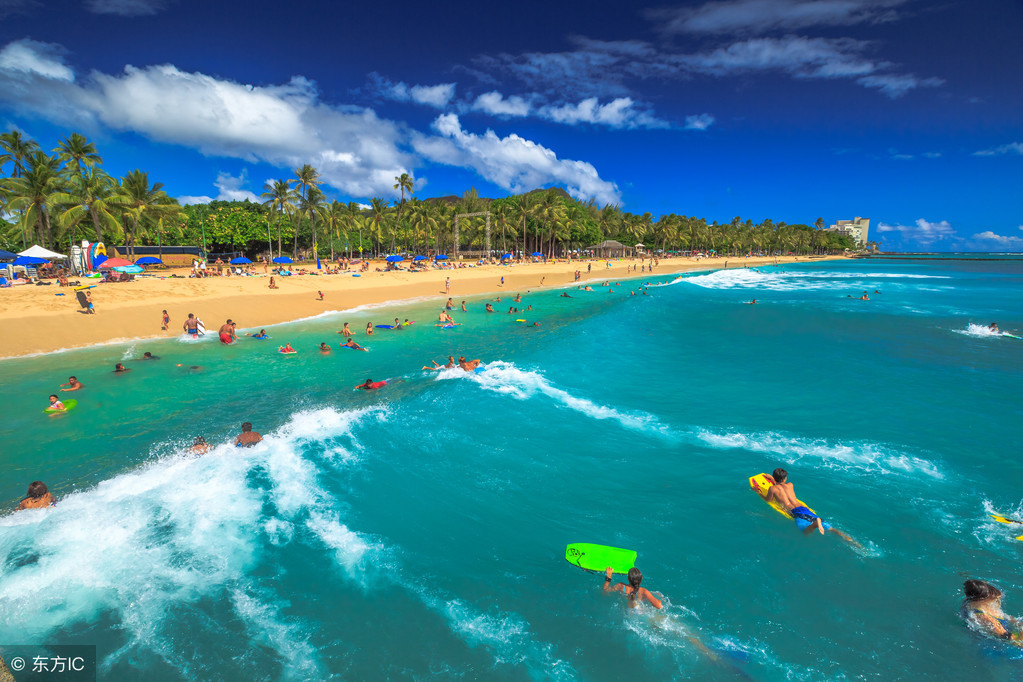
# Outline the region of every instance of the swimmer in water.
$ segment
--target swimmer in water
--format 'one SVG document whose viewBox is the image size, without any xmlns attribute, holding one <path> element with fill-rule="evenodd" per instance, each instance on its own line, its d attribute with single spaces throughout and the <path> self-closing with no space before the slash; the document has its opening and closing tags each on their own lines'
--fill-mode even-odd
<svg viewBox="0 0 1023 682">
<path fill-rule="evenodd" d="M 663 605 L 662 601 L 645 588 L 641 587 L 643 576 L 640 570 L 636 567 L 630 568 L 627 575 L 629 584 L 621 583 L 612 584 L 613 576 L 613 567 L 607 567 L 605 573 L 605 580 L 603 586 L 604 592 L 622 592 L 629 597 L 629 607 L 634 608 L 645 601 L 657 609 L 661 609 Z"/>
<path fill-rule="evenodd" d="M 349 327 L 349 323 L 345 322 L 342 330 L 338 333 L 346 337 L 351 337 L 354 335 L 351 331 Z"/>
<path fill-rule="evenodd" d="M 205 440 L 203 436 L 196 436 L 190 450 L 191 453 L 198 454 L 204 454 L 210 449 L 210 445 Z"/>
<path fill-rule="evenodd" d="M 151 352 L 145 352 L 141 360 L 155 360 L 160 358 L 158 356 L 154 356 Z"/>
<path fill-rule="evenodd" d="M 491 303 L 487 303 L 485 308 L 486 312 L 492 313 L 495 312 L 493 307 Z"/>
<path fill-rule="evenodd" d="M 319 350 L 320 350 L 322 354 L 329 354 L 331 349 L 330 348 L 325 342 L 321 342 L 319 346 Z"/>
<path fill-rule="evenodd" d="M 401 329 L 402 327 L 401 322 L 400 324 L 399 318 L 395 318 L 394 320 L 394 324 L 393 325 L 394 329 Z"/>
<path fill-rule="evenodd" d="M 350 348 L 355 350 L 364 351 L 369 350 L 365 348 L 356 343 L 353 338 L 348 338 L 345 344 L 341 344 L 341 348 Z"/>
<path fill-rule="evenodd" d="M 993 322 L 989 325 L 988 329 L 993 333 L 1001 333 L 997 323 Z"/>
<path fill-rule="evenodd" d="M 513 300 L 513 302 L 521 302 L 521 294 L 516 294 L 516 295 Z"/>
<path fill-rule="evenodd" d="M 758 303 L 757 298 L 756 300 L 755 298 L 748 302 L 748 304 L 753 305 L 759 304 Z"/>
<path fill-rule="evenodd" d="M 480 359 L 476 359 L 469 361 L 466 360 L 464 356 L 460 356 L 458 362 L 458 366 L 467 372 L 472 372 L 480 365 L 481 361 Z"/>
<path fill-rule="evenodd" d="M 463 300 L 461 303 L 461 311 L 463 312 L 467 312 L 466 303 L 467 302 Z"/>
<path fill-rule="evenodd" d="M 61 388 L 60 390 L 63 392 L 80 390 L 85 387 L 79 382 L 75 376 L 71 376 L 67 383 L 59 385 L 62 387 L 66 386 L 69 388 Z"/>
<path fill-rule="evenodd" d="M 367 379 L 364 383 L 355 387 L 356 389 L 363 390 L 373 390 L 378 389 L 385 385 L 386 385 L 386 381 L 375 382 L 371 379 Z"/>
<path fill-rule="evenodd" d="M 242 431 L 236 438 L 235 445 L 239 447 L 252 447 L 262 440 L 262 436 L 257 432 L 252 431 L 252 426 L 251 422 L 244 422 L 241 427 Z"/>
<path fill-rule="evenodd" d="M 49 396 L 49 409 L 62 412 L 67 410 L 65 406 L 59 399 L 57 395 L 53 394 Z"/>
<path fill-rule="evenodd" d="M 114 373 L 126 373 L 132 371 L 127 368 L 121 363 L 116 363 Z"/>
<path fill-rule="evenodd" d="M 27 492 L 26 497 L 22 499 L 15 511 L 31 509 L 38 509 L 55 506 L 57 502 L 46 486 L 42 481 L 34 481 L 29 486 Z"/>
<path fill-rule="evenodd" d="M 263 339 L 268 338 L 265 329 L 261 329 L 258 333 L 254 334 L 252 333 L 246 334 L 256 339 Z"/>
<path fill-rule="evenodd" d="M 865 290 L 860 298 L 859 296 L 859 300 L 870 300 L 868 295 L 866 291 Z"/>
<path fill-rule="evenodd" d="M 772 474 L 774 481 L 764 499 L 768 502 L 775 500 L 788 510 L 798 527 L 806 534 L 811 534 L 815 530 L 824 535 L 826 531 L 833 532 L 849 543 L 859 547 L 861 546 L 848 535 L 826 523 L 795 496 L 793 484 L 787 481 L 787 471 L 782 468 L 776 468 Z"/>
<path fill-rule="evenodd" d="M 971 579 L 965 581 L 963 586 L 965 598 L 961 608 L 961 613 L 963 617 L 979 626 L 985 634 L 1008 641 L 1017 646 L 1023 646 L 1023 624 L 1019 619 L 1005 615 L 1001 604 L 1003 596 L 1001 590 L 986 581 Z"/>
<path fill-rule="evenodd" d="M 560 294 L 560 297 L 571 298 L 573 298 L 566 292 L 562 292 L 564 293 Z"/>
<path fill-rule="evenodd" d="M 297 351 L 291 347 L 290 342 L 277 349 L 282 353 L 294 353 Z"/>
</svg>

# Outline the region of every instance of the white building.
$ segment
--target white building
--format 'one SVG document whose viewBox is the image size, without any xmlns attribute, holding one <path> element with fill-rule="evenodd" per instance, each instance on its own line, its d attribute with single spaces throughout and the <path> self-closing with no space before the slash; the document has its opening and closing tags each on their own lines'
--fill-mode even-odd
<svg viewBox="0 0 1023 682">
<path fill-rule="evenodd" d="M 859 217 L 856 217 L 852 220 L 839 220 L 828 228 L 827 231 L 837 232 L 851 237 L 858 246 L 865 247 L 868 240 L 869 224 L 870 220 Z"/>
</svg>

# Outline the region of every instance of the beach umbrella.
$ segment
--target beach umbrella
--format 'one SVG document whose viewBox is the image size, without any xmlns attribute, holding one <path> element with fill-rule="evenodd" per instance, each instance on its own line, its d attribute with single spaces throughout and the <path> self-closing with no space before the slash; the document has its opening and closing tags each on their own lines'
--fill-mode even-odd
<svg viewBox="0 0 1023 682">
<path fill-rule="evenodd" d="M 0 250 L 0 261 L 7 261 L 16 259 L 19 255 L 5 250 Z"/>
<path fill-rule="evenodd" d="M 275 258 L 271 261 L 276 264 L 289 264 L 294 262 L 290 257 L 280 256 Z"/>
<path fill-rule="evenodd" d="M 539 257 L 543 256 L 543 254 L 539 252 L 533 252 L 531 255 L 535 257 Z"/>
<path fill-rule="evenodd" d="M 449 256 L 442 254 L 438 254 L 440 255 L 435 256 L 435 260 L 447 260 Z"/>
<path fill-rule="evenodd" d="M 397 255 L 392 255 L 385 258 L 386 262 L 391 262 L 391 263 L 404 261 L 404 257 Z"/>
<path fill-rule="evenodd" d="M 159 264 L 163 264 L 162 260 L 156 257 L 149 256 L 145 256 L 136 260 L 134 265 L 144 265 Z"/>
<path fill-rule="evenodd" d="M 45 258 L 41 258 L 29 256 L 18 256 L 13 262 L 12 264 L 17 266 L 34 265 L 44 264 L 48 262 Z"/>
<path fill-rule="evenodd" d="M 239 264 L 251 264 L 252 262 L 251 260 L 242 256 L 243 257 L 238 257 L 231 260 L 230 263 L 238 265 Z"/>
<path fill-rule="evenodd" d="M 98 265 L 99 268 L 127 267 L 134 264 L 127 260 L 119 258 L 108 258 Z"/>
<path fill-rule="evenodd" d="M 514 257 L 513 256 L 513 255 L 509 253 L 506 253 L 501 256 L 502 259 L 506 259 Z"/>
<path fill-rule="evenodd" d="M 421 261 L 426 259 L 426 257 L 422 255 L 417 255 L 412 259 L 415 261 Z"/>
<path fill-rule="evenodd" d="M 129 265 L 127 266 L 117 266 L 112 269 L 118 272 L 129 274 L 139 274 L 144 272 L 144 268 L 138 265 Z"/>
</svg>

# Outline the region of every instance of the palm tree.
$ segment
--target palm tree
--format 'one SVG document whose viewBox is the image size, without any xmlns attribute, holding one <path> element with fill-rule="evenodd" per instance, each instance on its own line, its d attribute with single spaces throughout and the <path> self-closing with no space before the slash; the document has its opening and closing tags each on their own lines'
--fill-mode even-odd
<svg viewBox="0 0 1023 682">
<path fill-rule="evenodd" d="M 314 259 L 318 259 L 318 243 L 316 239 L 316 221 L 317 217 L 321 216 L 324 206 L 325 197 L 324 193 L 314 186 L 306 188 L 306 196 L 299 202 L 299 210 L 302 215 L 308 215 L 311 221 L 313 240 L 313 255 Z"/>
<path fill-rule="evenodd" d="M 126 230 L 126 242 L 129 258 L 134 259 L 134 245 L 138 238 L 139 226 L 149 221 L 154 221 L 177 214 L 179 210 L 176 200 L 168 196 L 162 188 L 162 183 L 149 184 L 148 174 L 136 169 L 121 179 L 116 195 L 116 202 L 125 207 L 124 217 Z"/>
<path fill-rule="evenodd" d="M 277 218 L 278 244 L 278 256 L 280 256 L 282 249 L 281 220 L 284 215 L 290 213 L 294 207 L 292 202 L 296 197 L 296 193 L 291 187 L 289 181 L 284 179 L 268 180 L 264 186 L 264 191 L 260 196 L 265 200 L 262 205 L 268 208 L 271 214 L 276 214 Z"/>
<path fill-rule="evenodd" d="M 424 255 L 429 255 L 433 233 L 438 229 L 438 222 L 429 204 L 415 200 L 411 204 L 410 212 L 411 214 L 410 223 L 416 231 L 416 238 L 422 233 L 424 246 Z"/>
<path fill-rule="evenodd" d="M 78 175 L 83 175 L 86 167 L 90 168 L 97 164 L 102 163 L 102 158 L 98 155 L 95 145 L 87 140 L 87 138 L 79 133 L 75 132 L 68 137 L 62 138 L 60 144 L 51 151 L 57 152 L 57 158 L 62 162 L 66 163 L 69 171 L 73 170 Z"/>
<path fill-rule="evenodd" d="M 348 256 L 350 260 L 352 256 L 352 242 L 351 235 L 355 232 L 357 227 L 360 225 L 359 221 L 362 216 L 362 208 L 357 202 L 349 202 L 345 207 L 345 212 L 344 219 L 347 230 L 348 237 L 347 241 L 348 245 Z M 361 246 L 361 231 L 360 233 L 360 248 Z"/>
<path fill-rule="evenodd" d="M 524 257 L 527 252 L 527 245 L 526 241 L 527 235 L 527 228 L 526 230 L 527 219 L 533 218 L 534 203 L 531 197 L 525 194 L 515 196 L 512 200 L 512 211 L 515 216 L 517 221 L 521 223 L 522 248 L 522 254 Z"/>
<path fill-rule="evenodd" d="M 16 178 L 21 177 L 25 170 L 26 163 L 31 156 L 40 150 L 39 144 L 32 140 L 25 139 L 20 131 L 15 130 L 0 135 L 0 167 L 13 161 L 13 169 L 9 177 Z"/>
<path fill-rule="evenodd" d="M 385 200 L 380 198 L 373 198 L 370 200 L 371 206 L 369 216 L 369 224 L 371 235 L 375 240 L 379 248 L 385 238 L 386 224 L 387 219 L 390 214 L 390 208 Z"/>
<path fill-rule="evenodd" d="M 300 198 L 300 210 L 304 214 L 309 207 L 308 199 L 310 191 L 317 188 L 320 183 L 319 178 L 319 173 L 310 164 L 304 164 L 303 166 L 295 170 L 296 177 L 294 180 L 296 184 L 296 189 Z M 316 229 L 314 216 L 310 213 L 310 217 L 312 224 L 312 238 L 314 250 L 316 252 L 317 240 Z M 294 249 L 297 253 L 297 227 L 296 229 Z"/>
<path fill-rule="evenodd" d="M 411 196 L 414 191 L 414 179 L 405 173 L 395 177 L 396 184 L 392 188 L 401 191 L 401 198 L 398 207 L 396 221 L 396 225 L 401 225 L 400 221 L 402 209 L 405 203 L 405 191 L 407 190 Z M 407 234 L 406 236 L 404 249 L 407 253 L 408 247 Z"/>
<path fill-rule="evenodd" d="M 4 189 L 10 198 L 6 210 L 21 213 L 20 226 L 22 231 L 23 245 L 27 248 L 27 240 L 35 241 L 35 233 L 38 227 L 39 240 L 48 246 L 52 245 L 51 237 L 50 210 L 53 205 L 53 196 L 62 191 L 60 174 L 58 173 L 59 163 L 57 159 L 37 151 L 30 155 L 21 169 L 21 176 L 9 178 L 4 181 Z"/>
<path fill-rule="evenodd" d="M 79 175 L 75 175 L 71 188 L 67 191 L 55 193 L 52 198 L 53 203 L 67 208 L 58 216 L 58 224 L 66 230 L 73 229 L 88 217 L 94 228 L 96 242 L 103 242 L 102 230 L 106 229 L 110 232 L 117 232 L 121 226 L 114 212 L 119 202 L 114 196 L 115 180 L 100 169 L 90 168 Z"/>
<path fill-rule="evenodd" d="M 330 244 L 331 248 L 331 253 L 330 258 L 332 262 L 335 258 L 334 243 L 335 235 L 340 236 L 342 229 L 346 224 L 348 210 L 346 205 L 340 201 L 334 200 L 329 205 L 325 206 L 322 212 L 324 223 L 330 234 L 331 240 Z"/>
</svg>

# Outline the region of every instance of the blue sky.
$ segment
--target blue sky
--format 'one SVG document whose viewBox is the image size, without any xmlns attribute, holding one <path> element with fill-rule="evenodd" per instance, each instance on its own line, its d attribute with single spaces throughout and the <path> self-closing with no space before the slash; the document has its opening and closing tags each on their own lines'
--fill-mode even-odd
<svg viewBox="0 0 1023 682">
<path fill-rule="evenodd" d="M 659 4 L 607 2 L 485 3 L 379 3 L 150 0 L 0 0 L 0 128 L 19 128 L 49 148 L 70 131 L 82 131 L 98 145 L 106 170 L 118 176 L 138 166 L 184 201 L 253 197 L 269 178 L 288 178 L 296 166 L 309 162 L 321 171 L 329 197 L 364 202 L 373 195 L 392 199 L 395 174 L 410 172 L 421 196 L 455 195 L 472 186 L 485 196 L 501 196 L 542 186 L 561 186 L 578 198 L 620 204 L 627 211 L 790 222 L 870 217 L 872 234 L 890 249 L 1023 251 L 1023 5 L 1017 0 L 987 0 L 981 3 L 904 0 L 729 0 Z"/>
</svg>

